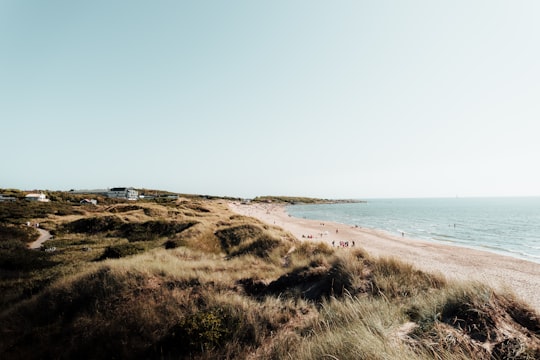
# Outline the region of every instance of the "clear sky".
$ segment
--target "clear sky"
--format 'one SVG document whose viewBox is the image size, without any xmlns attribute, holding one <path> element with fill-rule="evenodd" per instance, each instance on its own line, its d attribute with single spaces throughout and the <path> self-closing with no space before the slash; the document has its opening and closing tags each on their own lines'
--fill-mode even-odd
<svg viewBox="0 0 540 360">
<path fill-rule="evenodd" d="M 247 1 L 40 1 L 0 0 L 0 188 L 65 190 L 125 186 L 163 189 L 177 192 L 245 197 L 261 195 L 282 195 L 342 198 L 540 195 L 540 1 L 360 1 Z"/>
</svg>

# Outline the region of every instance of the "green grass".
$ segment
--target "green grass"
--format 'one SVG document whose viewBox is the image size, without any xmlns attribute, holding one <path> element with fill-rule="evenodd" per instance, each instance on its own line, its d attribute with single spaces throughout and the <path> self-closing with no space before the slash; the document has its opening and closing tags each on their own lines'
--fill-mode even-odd
<svg viewBox="0 0 540 360">
<path fill-rule="evenodd" d="M 298 241 L 285 231 L 250 218 L 231 214 L 222 201 L 195 197 L 162 204 L 149 202 L 104 204 L 82 212 L 76 204 L 73 212 L 40 214 L 32 211 L 25 216 L 38 216 L 57 236 L 46 245 L 57 249 L 51 253 L 27 250 L 23 241 L 15 239 L 0 241 L 0 289 L 2 293 L 0 317 L 0 358 L 44 358 L 253 359 L 482 359 L 499 358 L 532 359 L 540 357 L 540 317 L 527 305 L 510 294 L 499 294 L 481 284 L 449 282 L 439 275 L 427 274 L 397 260 L 374 258 L 361 249 L 338 252 L 324 244 Z"/>
</svg>

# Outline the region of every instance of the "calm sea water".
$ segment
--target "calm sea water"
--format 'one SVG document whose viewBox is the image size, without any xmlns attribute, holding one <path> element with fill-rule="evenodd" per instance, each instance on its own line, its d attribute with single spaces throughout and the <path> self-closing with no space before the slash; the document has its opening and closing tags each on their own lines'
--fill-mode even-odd
<svg viewBox="0 0 540 360">
<path fill-rule="evenodd" d="M 406 237 L 425 239 L 442 243 L 474 248 L 520 258 L 540 263 L 540 197 L 525 197 L 521 198 L 452 198 L 430 199 L 382 199 L 370 200 L 366 203 L 310 205 L 296 205 L 288 207 L 288 213 L 296 217 L 328 221 L 379 229 L 398 235 L 404 232 Z"/>
</svg>

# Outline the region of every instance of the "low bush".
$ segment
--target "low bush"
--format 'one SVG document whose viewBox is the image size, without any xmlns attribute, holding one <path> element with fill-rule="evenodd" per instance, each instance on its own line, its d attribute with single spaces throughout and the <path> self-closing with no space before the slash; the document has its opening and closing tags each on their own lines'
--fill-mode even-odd
<svg viewBox="0 0 540 360">
<path fill-rule="evenodd" d="M 53 266 L 56 262 L 51 261 L 48 254 L 34 250 L 29 250 L 21 241 L 15 240 L 2 240 L 0 243 L 0 269 L 21 272 L 27 272 L 41 269 Z"/>
<path fill-rule="evenodd" d="M 118 231 L 118 236 L 124 237 L 131 241 L 145 241 L 154 240 L 160 237 L 171 237 L 197 224 L 195 221 L 177 222 L 163 221 L 149 221 L 142 223 L 125 223 L 121 225 Z"/>
<path fill-rule="evenodd" d="M 171 237 L 197 224 L 197 222 L 193 221 L 178 222 L 170 221 L 164 221 L 160 220 L 143 222 L 125 222 L 115 216 L 104 216 L 100 217 L 83 218 L 69 223 L 63 226 L 63 231 L 88 234 L 94 235 L 99 234 L 126 238 L 130 241 L 147 241 L 154 240 L 160 237 Z"/>
<path fill-rule="evenodd" d="M 35 240 L 40 236 L 38 232 L 35 228 L 22 225 L 16 225 L 0 224 L 0 239 L 5 240 L 16 240 L 25 243 L 31 242 Z"/>
<path fill-rule="evenodd" d="M 281 245 L 281 241 L 267 234 L 263 234 L 255 240 L 248 243 L 244 243 L 236 247 L 228 256 L 232 257 L 250 254 L 262 258 L 269 258 L 272 251 L 276 248 Z"/>
<path fill-rule="evenodd" d="M 413 306 L 405 312 L 418 325 L 411 334 L 411 344 L 415 347 L 423 348 L 434 353 L 449 351 L 455 354 L 461 354 L 463 358 L 496 359 L 537 359 L 540 354 L 540 339 L 534 329 L 538 329 L 540 322 L 538 316 L 522 303 L 514 301 L 511 296 L 504 296 L 498 295 L 482 284 L 471 283 L 469 284 L 453 284 L 441 291 L 423 299 L 416 299 Z M 521 314 L 516 321 L 515 313 Z M 492 349 L 491 354 L 485 349 Z"/>
<path fill-rule="evenodd" d="M 381 295 L 391 298 L 408 298 L 418 296 L 431 289 L 442 289 L 446 284 L 444 277 L 426 273 L 416 269 L 411 265 L 392 258 L 385 258 L 372 263 L 372 267 L 373 295 Z"/>
<path fill-rule="evenodd" d="M 63 216 L 80 213 L 78 209 L 69 204 L 56 202 L 49 202 L 45 203 L 37 202 L 31 202 L 23 200 L 19 200 L 15 202 L 0 202 L 0 222 L 15 224 L 23 224 L 34 219 L 47 217 L 47 215 L 58 215 Z"/>
<path fill-rule="evenodd" d="M 301 242 L 297 247 L 296 245 L 295 254 L 300 257 L 306 257 L 310 258 L 317 255 L 323 255 L 328 256 L 333 254 L 334 250 L 328 244 L 321 242 L 311 242 L 305 241 L 307 242 Z"/>
<path fill-rule="evenodd" d="M 259 298 L 270 295 L 304 299 L 318 301 L 332 297 L 340 297 L 347 293 L 355 292 L 352 286 L 352 275 L 347 269 L 339 258 L 333 260 L 332 264 L 325 262 L 313 262 L 308 266 L 295 269 L 281 276 L 267 285 L 262 281 L 257 281 L 253 279 L 242 279 L 239 282 L 247 293 Z"/>
<path fill-rule="evenodd" d="M 122 220 L 115 216 L 103 216 L 97 217 L 84 218 L 68 223 L 63 226 L 63 230 L 67 232 L 81 233 L 88 234 L 95 234 L 111 232 L 117 230 L 122 226 L 123 222 Z"/>
<path fill-rule="evenodd" d="M 154 346 L 159 352 L 167 357 L 187 357 L 193 354 L 213 350 L 221 347 L 231 340 L 231 336 L 237 329 L 239 324 L 238 320 L 234 318 L 222 308 L 212 308 L 214 309 L 203 310 L 189 314 L 176 325 L 171 328 L 168 333 L 159 343 Z"/>
<path fill-rule="evenodd" d="M 133 255 L 140 253 L 144 251 L 144 249 L 137 245 L 128 243 L 129 244 L 123 244 L 111 246 L 107 247 L 104 252 L 97 260 L 99 261 L 107 259 L 116 259 L 125 257 Z"/>
<path fill-rule="evenodd" d="M 219 230 L 215 232 L 215 236 L 219 239 L 222 249 L 228 254 L 232 248 L 237 246 L 244 242 L 254 240 L 263 234 L 263 230 L 258 226 L 250 224 L 244 224 L 242 225 L 233 226 L 223 229 Z"/>
</svg>

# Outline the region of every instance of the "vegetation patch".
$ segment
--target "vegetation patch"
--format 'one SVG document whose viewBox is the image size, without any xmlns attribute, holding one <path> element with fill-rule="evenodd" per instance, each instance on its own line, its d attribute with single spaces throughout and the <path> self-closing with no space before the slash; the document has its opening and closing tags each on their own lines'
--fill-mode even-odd
<svg viewBox="0 0 540 360">
<path fill-rule="evenodd" d="M 160 237 L 171 237 L 199 223 L 194 221 L 178 222 L 163 221 L 159 220 L 157 221 L 151 221 L 140 223 L 125 223 L 121 225 L 118 232 L 118 236 L 124 237 L 132 241 L 142 241 L 153 240 Z"/>
<path fill-rule="evenodd" d="M 123 213 L 127 212 L 140 210 L 144 209 L 143 207 L 135 205 L 128 205 L 120 204 L 111 207 L 107 209 L 108 212 L 113 213 Z"/>
<path fill-rule="evenodd" d="M 26 272 L 38 270 L 53 266 L 55 265 L 55 262 L 51 260 L 49 254 L 38 251 L 28 249 L 25 244 L 17 240 L 0 240 L 0 270 L 7 270 L 19 273 L 22 272 Z"/>
<path fill-rule="evenodd" d="M 495 339 L 497 335 L 495 321 L 493 317 L 495 313 L 489 303 L 478 304 L 474 299 L 465 299 L 453 299 L 447 302 L 444 306 L 441 313 L 441 321 L 449 325 L 462 331 L 473 339 L 482 342 Z"/>
<path fill-rule="evenodd" d="M 0 202 L 0 223 L 11 224 L 24 224 L 28 221 L 32 221 L 33 219 L 44 218 L 50 215 L 64 216 L 68 215 L 81 214 L 81 210 L 69 204 L 52 202 L 45 203 L 33 202 L 23 200 L 19 200 L 15 202 Z"/>
<path fill-rule="evenodd" d="M 222 229 L 215 232 L 215 236 L 219 239 L 222 249 L 227 253 L 230 253 L 231 249 L 243 243 L 251 240 L 252 241 L 256 239 L 263 234 L 263 230 L 259 226 L 248 224 L 242 224 L 244 225 L 233 226 Z"/>
<path fill-rule="evenodd" d="M 283 243 L 281 241 L 267 234 L 263 234 L 259 236 L 259 237 L 252 241 L 247 243 L 243 243 L 230 252 L 230 257 L 233 257 L 250 254 L 262 258 L 269 258 L 272 251 Z"/>
<path fill-rule="evenodd" d="M 412 265 L 404 263 L 393 258 L 387 258 L 374 262 L 370 262 L 370 266 L 372 275 L 372 287 L 374 295 L 381 295 L 392 298 L 408 298 L 417 296 L 434 289 L 441 289 L 446 286 L 446 280 L 441 276 L 426 273 L 415 269 Z"/>
<path fill-rule="evenodd" d="M 412 334 L 414 346 L 419 346 L 432 351 L 437 349 L 450 351 L 461 354 L 468 358 L 515 359 L 537 359 L 540 355 L 540 336 L 532 330 L 540 324 L 537 315 L 525 306 L 508 298 L 499 296 L 482 286 L 475 287 L 471 286 L 463 289 L 454 288 L 441 298 L 438 306 L 421 309 L 416 308 L 408 314 L 421 326 L 416 328 Z M 519 317 L 522 321 L 515 321 L 515 315 L 516 311 L 520 313 Z M 533 329 L 524 328 L 522 324 L 523 320 Z M 438 344 L 437 348 L 430 347 L 426 344 Z"/>
<path fill-rule="evenodd" d="M 174 249 L 178 247 L 186 246 L 187 244 L 185 240 L 181 239 L 168 239 L 164 244 L 165 249 Z"/>
<path fill-rule="evenodd" d="M 39 237 L 39 233 L 35 228 L 24 225 L 19 225 L 1 224 L 0 222 L 0 239 L 7 240 L 16 240 L 25 243 L 31 242 L 35 240 Z"/>
<path fill-rule="evenodd" d="M 277 203 L 294 205 L 297 204 L 324 204 L 347 203 L 361 203 L 366 202 L 361 200 L 347 199 L 339 199 L 341 200 L 333 199 L 325 199 L 305 197 L 278 196 L 277 196 L 260 196 L 253 199 L 254 202 L 273 203 Z"/>
<path fill-rule="evenodd" d="M 286 296 L 311 300 L 320 301 L 325 298 L 342 296 L 348 292 L 353 292 L 351 275 L 347 270 L 341 260 L 335 259 L 332 265 L 328 264 L 313 263 L 309 266 L 296 269 L 282 276 L 266 285 L 261 281 L 257 281 L 253 279 L 243 279 L 238 282 L 243 285 L 245 290 L 248 294 L 256 296 L 260 298 L 268 295 L 281 296 Z"/>
<path fill-rule="evenodd" d="M 204 214 L 209 213 L 212 211 L 198 202 L 190 201 L 182 201 L 181 204 L 182 207 L 187 209 L 194 210 L 199 213 L 203 213 Z"/>
<path fill-rule="evenodd" d="M 145 249 L 135 244 L 127 243 L 129 244 L 123 244 L 111 246 L 107 247 L 102 255 L 98 259 L 99 261 L 107 259 L 117 259 L 137 254 L 143 252 Z"/>
<path fill-rule="evenodd" d="M 230 340 L 232 335 L 237 329 L 240 322 L 222 308 L 214 308 L 212 309 L 204 310 L 189 314 L 176 325 L 171 328 L 166 336 L 156 344 L 155 348 L 159 349 L 159 352 L 168 357 L 186 357 L 194 353 L 198 353 L 208 351 L 212 351 L 222 347 Z"/>
<path fill-rule="evenodd" d="M 321 242 L 302 242 L 295 247 L 294 256 L 302 258 L 312 258 L 316 256 L 329 256 L 334 254 L 334 250 L 330 246 L 325 243 Z"/>
<path fill-rule="evenodd" d="M 115 216 L 100 216 L 98 217 L 82 218 L 69 223 L 63 226 L 63 230 L 66 232 L 70 232 L 88 234 L 96 234 L 112 232 L 119 229 L 123 225 L 123 221 L 119 218 Z"/>
<path fill-rule="evenodd" d="M 84 218 L 65 224 L 62 231 L 67 232 L 81 233 L 93 235 L 100 234 L 108 236 L 124 237 L 131 241 L 147 241 L 154 240 L 160 237 L 171 237 L 197 224 L 195 221 L 189 221 L 181 222 L 160 220 L 143 222 L 125 222 L 115 216 L 101 216 L 99 217 Z"/>
</svg>

